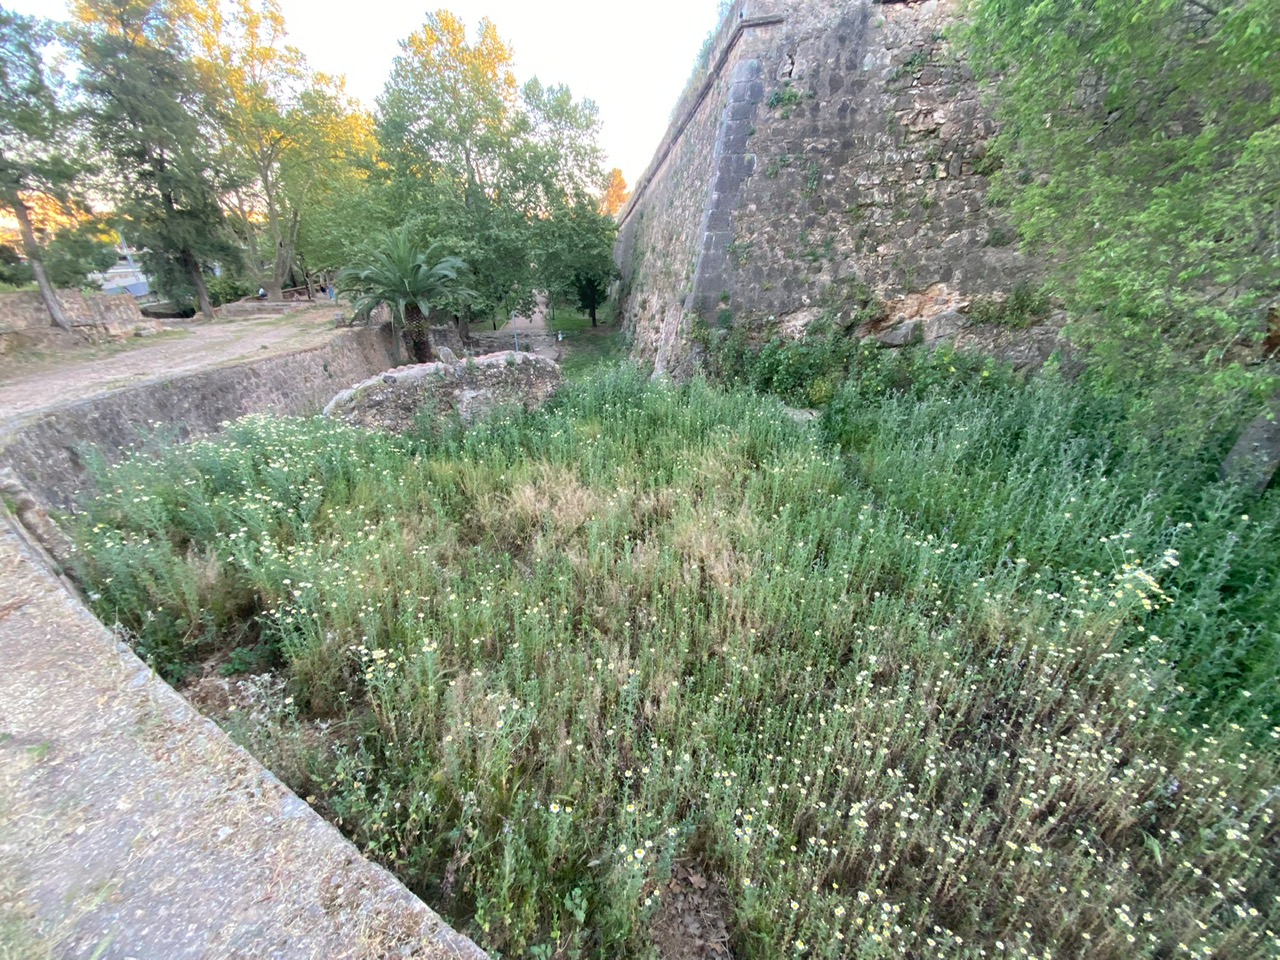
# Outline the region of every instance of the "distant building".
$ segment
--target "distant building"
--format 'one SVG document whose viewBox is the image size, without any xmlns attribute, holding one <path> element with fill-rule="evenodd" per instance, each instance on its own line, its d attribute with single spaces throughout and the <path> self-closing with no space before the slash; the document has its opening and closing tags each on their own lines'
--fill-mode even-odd
<svg viewBox="0 0 1280 960">
<path fill-rule="evenodd" d="M 118 258 L 116 264 L 103 273 L 91 274 L 88 279 L 100 285 L 103 292 L 112 294 L 127 293 L 139 298 L 148 296 L 151 291 L 148 279 L 133 257 L 136 251 L 123 241 L 117 245 Z"/>
</svg>

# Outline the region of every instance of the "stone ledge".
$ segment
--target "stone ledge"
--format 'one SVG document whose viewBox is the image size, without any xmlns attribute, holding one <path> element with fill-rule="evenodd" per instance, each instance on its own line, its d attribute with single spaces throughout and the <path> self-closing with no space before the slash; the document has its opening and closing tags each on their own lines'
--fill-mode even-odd
<svg viewBox="0 0 1280 960">
<path fill-rule="evenodd" d="M 259 359 L 250 358 L 169 378 L 163 377 L 43 410 L 12 422 L 0 424 L 0 466 L 11 467 L 26 487 L 45 505 L 69 508 L 90 482 L 85 456 L 91 448 L 110 463 L 155 430 L 184 439 L 217 432 L 223 422 L 259 412 L 298 416 L 315 414 L 338 387 L 385 367 L 390 361 L 389 343 L 377 330 L 363 329 L 341 333 L 324 343 Z"/>
<path fill-rule="evenodd" d="M 355 847 L 120 644 L 55 577 L 5 513 L 0 513 L 0 559 L 6 571 L 0 595 L 0 870 L 19 878 L 24 909 L 58 955 L 141 960 L 186 960 L 190 958 L 351 958 L 413 957 L 422 960 L 483 960 L 485 953 L 453 930 L 385 870 L 365 860 Z"/>
</svg>

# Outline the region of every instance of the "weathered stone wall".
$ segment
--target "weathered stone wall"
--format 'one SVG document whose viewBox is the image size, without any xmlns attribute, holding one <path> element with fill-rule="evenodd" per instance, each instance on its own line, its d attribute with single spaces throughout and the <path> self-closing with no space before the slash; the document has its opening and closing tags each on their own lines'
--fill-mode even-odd
<svg viewBox="0 0 1280 960">
<path fill-rule="evenodd" d="M 73 326 L 125 326 L 144 322 L 136 301 L 130 294 L 108 294 L 70 290 L 60 290 L 56 294 Z M 52 326 L 52 320 L 39 293 L 35 291 L 0 293 L 0 335 Z"/>
<path fill-rule="evenodd" d="M 759 336 L 779 329 L 796 336 L 819 317 L 845 323 L 872 317 L 867 304 L 884 304 L 889 325 L 965 307 L 974 297 L 1005 294 L 1023 280 L 1036 281 L 1035 268 L 1013 247 L 1014 232 L 987 200 L 987 142 L 997 128 L 983 108 L 975 80 L 944 32 L 957 21 L 958 0 L 890 4 L 864 0 L 779 0 L 766 11 L 753 3 L 739 22 L 741 37 L 725 59 L 699 114 L 658 152 L 665 156 L 623 217 L 617 254 L 623 274 L 624 317 L 634 330 L 637 355 L 662 371 L 680 372 L 694 355 L 686 334 L 695 316 L 715 328 L 744 324 Z"/>
<path fill-rule="evenodd" d="M 28 489 L 47 504 L 68 508 L 89 482 L 86 457 L 91 449 L 110 462 L 150 436 L 186 438 L 216 432 L 223 423 L 251 413 L 266 412 L 282 415 L 317 414 L 338 391 L 392 365 L 390 342 L 385 330 L 363 329 L 341 334 L 320 347 L 252 362 L 207 370 L 78 401 L 45 413 L 30 422 L 11 424 L 0 437 L 0 467 L 11 467 Z"/>
<path fill-rule="evenodd" d="M 142 327 L 154 327 L 155 323 L 144 318 L 135 299 L 130 294 L 107 294 L 74 290 L 59 290 L 58 297 L 74 329 L 91 339 L 114 336 L 127 336 Z M 54 325 L 38 291 L 0 293 L 0 354 L 21 335 L 39 336 Z"/>
<path fill-rule="evenodd" d="M 302 309 L 318 305 L 323 306 L 325 301 L 321 299 L 309 300 L 272 301 L 250 299 L 230 302 L 215 308 L 215 316 L 221 319 L 241 319 L 249 317 L 281 316 Z M 335 306 L 335 312 L 339 309 Z"/>
<path fill-rule="evenodd" d="M 637 183 L 630 203 L 621 217 L 616 255 L 622 274 L 622 304 L 625 325 L 634 332 L 636 354 L 655 362 L 658 371 L 681 374 L 687 366 L 688 313 L 693 300 L 714 287 L 711 264 L 720 248 L 729 244 L 725 214 L 737 201 L 737 185 L 753 170 L 753 160 L 744 147 L 751 134 L 754 114 L 765 95 L 760 63 L 782 21 L 776 12 L 759 3 L 737 0 L 712 48 L 709 77 L 684 97 L 669 130 L 644 176 Z"/>
</svg>

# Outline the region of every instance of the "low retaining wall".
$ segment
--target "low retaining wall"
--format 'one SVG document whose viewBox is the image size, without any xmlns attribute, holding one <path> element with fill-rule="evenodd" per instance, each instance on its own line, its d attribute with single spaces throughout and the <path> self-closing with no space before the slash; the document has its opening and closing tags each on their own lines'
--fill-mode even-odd
<svg viewBox="0 0 1280 960">
<path fill-rule="evenodd" d="M 73 327 L 83 326 L 126 327 L 144 323 L 136 300 L 129 294 L 86 293 L 78 290 L 59 290 L 56 295 Z M 52 319 L 39 292 L 35 291 L 0 293 L 0 335 L 52 327 Z"/>
<path fill-rule="evenodd" d="M 155 330 L 157 323 L 143 316 L 135 299 L 130 294 L 109 294 L 71 290 L 58 290 L 57 296 L 75 332 L 91 340 L 129 336 L 141 329 Z M 0 293 L 0 354 L 7 352 L 8 348 L 26 338 L 39 343 L 57 330 L 40 294 L 36 291 Z"/>
<path fill-rule="evenodd" d="M 86 457 L 99 455 L 110 463 L 151 436 L 185 439 L 218 431 L 223 423 L 251 413 L 268 412 L 283 415 L 311 415 L 319 412 L 337 392 L 392 366 L 390 338 L 380 329 L 361 329 L 339 334 L 324 345 L 303 351 L 149 383 L 79 401 L 41 413 L 33 420 L 9 425 L 0 436 L 0 467 L 10 467 L 33 494 L 50 506 L 69 508 L 90 480 Z"/>
<path fill-rule="evenodd" d="M 331 305 L 336 311 L 338 306 L 323 298 L 319 298 L 312 300 L 270 301 L 253 299 L 230 302 L 215 308 L 215 315 L 222 319 L 237 319 L 249 317 L 282 316 L 295 311 L 312 307 Z"/>
</svg>

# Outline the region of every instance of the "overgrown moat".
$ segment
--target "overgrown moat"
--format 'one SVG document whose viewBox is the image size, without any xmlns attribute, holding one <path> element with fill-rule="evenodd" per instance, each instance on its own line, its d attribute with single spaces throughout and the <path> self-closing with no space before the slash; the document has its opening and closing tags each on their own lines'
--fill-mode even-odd
<svg viewBox="0 0 1280 960">
<path fill-rule="evenodd" d="M 1278 584 L 1271 563 L 1280 515 L 1274 491 L 1259 498 L 1215 479 L 1213 451 L 1156 439 L 1084 390 L 944 352 L 881 351 L 859 354 L 815 421 L 799 420 L 775 398 L 738 387 L 651 384 L 631 365 L 611 366 L 562 390 L 546 409 L 392 437 L 322 420 L 245 418 L 217 436 L 113 468 L 78 524 L 79 569 L 99 615 L 175 683 L 193 684 L 204 673 L 250 671 L 223 723 L 292 787 L 496 957 L 789 956 L 1266 957 L 1280 950 L 1276 746 Z M 679 929 L 685 953 L 654 944 Z"/>
</svg>

